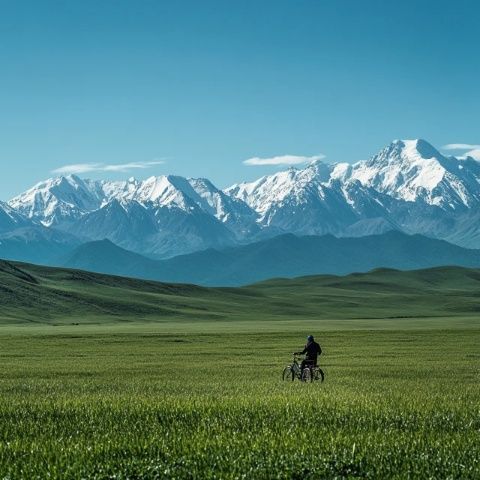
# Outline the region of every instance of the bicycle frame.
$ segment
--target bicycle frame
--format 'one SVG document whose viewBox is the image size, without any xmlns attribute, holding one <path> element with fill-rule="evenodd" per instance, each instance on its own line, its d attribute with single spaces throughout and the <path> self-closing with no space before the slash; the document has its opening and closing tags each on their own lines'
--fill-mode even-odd
<svg viewBox="0 0 480 480">
<path fill-rule="evenodd" d="M 294 375 L 299 379 L 301 379 L 301 367 L 299 363 L 298 362 L 300 359 L 300 357 L 294 355 L 293 357 L 293 361 L 291 365 L 291 369 Z"/>
</svg>

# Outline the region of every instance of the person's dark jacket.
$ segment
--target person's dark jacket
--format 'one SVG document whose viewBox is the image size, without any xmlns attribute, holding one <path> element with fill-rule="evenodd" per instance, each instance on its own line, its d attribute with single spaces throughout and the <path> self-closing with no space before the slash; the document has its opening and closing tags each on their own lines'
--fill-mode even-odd
<svg viewBox="0 0 480 480">
<path fill-rule="evenodd" d="M 317 342 L 314 341 L 306 344 L 304 349 L 301 353 L 301 354 L 305 354 L 307 360 L 313 361 L 316 366 L 318 357 L 322 352 L 322 350 L 320 346 Z"/>
</svg>

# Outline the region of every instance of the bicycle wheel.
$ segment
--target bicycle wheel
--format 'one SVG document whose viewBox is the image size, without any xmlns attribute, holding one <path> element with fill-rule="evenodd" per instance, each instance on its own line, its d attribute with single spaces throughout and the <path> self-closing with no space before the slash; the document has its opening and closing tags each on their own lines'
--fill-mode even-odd
<svg viewBox="0 0 480 480">
<path fill-rule="evenodd" d="M 304 368 L 302 375 L 302 381 L 305 382 L 309 382 L 313 381 L 313 377 L 310 368 Z"/>
<path fill-rule="evenodd" d="M 285 367 L 283 371 L 282 378 L 285 381 L 293 381 L 294 379 L 294 373 L 291 367 L 287 366 L 288 367 Z"/>
<path fill-rule="evenodd" d="M 321 368 L 317 367 L 315 370 L 314 380 L 315 378 L 315 380 L 323 382 L 325 377 L 323 370 Z"/>
</svg>

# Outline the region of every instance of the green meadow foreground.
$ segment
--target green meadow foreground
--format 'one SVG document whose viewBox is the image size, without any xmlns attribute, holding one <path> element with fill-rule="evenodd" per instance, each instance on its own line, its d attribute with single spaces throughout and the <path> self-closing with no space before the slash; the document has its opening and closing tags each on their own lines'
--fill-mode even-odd
<svg viewBox="0 0 480 480">
<path fill-rule="evenodd" d="M 124 328 L 42 327 L 33 330 L 8 328 L 1 333 L 0 396 L 0 478 L 388 478 L 480 478 L 480 416 L 479 355 L 480 328 L 449 329 L 447 319 L 443 328 L 420 330 L 377 330 L 334 330 L 332 324 L 316 327 L 325 351 L 323 363 L 327 377 L 324 384 L 281 383 L 280 376 L 283 366 L 313 326 L 276 323 L 257 329 L 252 324 L 238 329 L 219 324 L 217 334 L 213 325 L 185 325 L 175 334 L 175 324 Z"/>
<path fill-rule="evenodd" d="M 339 279 L 334 277 L 272 282 L 240 290 L 213 290 L 168 286 L 34 267 L 6 266 L 0 276 L 0 298 L 3 310 L 0 331 L 0 479 L 89 478 L 116 479 L 163 478 L 282 478 L 286 479 L 323 478 L 480 478 L 480 322 L 478 318 L 478 272 L 454 269 L 455 275 L 438 270 L 410 273 L 406 282 L 400 272 L 383 272 Z M 324 350 L 321 362 L 327 376 L 324 383 L 281 382 L 281 370 L 303 343 L 307 333 L 315 333 Z M 180 313 L 176 319 L 163 314 L 170 307 L 165 296 L 155 318 L 153 296 L 171 288 Z M 414 294 L 419 277 L 431 290 L 431 295 Z M 138 323 L 132 309 L 141 309 L 145 317 Z M 129 288 L 116 298 L 114 284 Z M 200 307 L 205 314 L 195 321 L 194 309 Z M 457 298 L 460 315 L 449 309 Z M 40 293 L 38 314 L 35 318 L 35 296 Z M 65 280 L 69 274 L 76 278 L 77 286 Z M 442 306 L 448 315 L 437 315 Z M 402 317 L 402 301 L 408 314 Z"/>
</svg>

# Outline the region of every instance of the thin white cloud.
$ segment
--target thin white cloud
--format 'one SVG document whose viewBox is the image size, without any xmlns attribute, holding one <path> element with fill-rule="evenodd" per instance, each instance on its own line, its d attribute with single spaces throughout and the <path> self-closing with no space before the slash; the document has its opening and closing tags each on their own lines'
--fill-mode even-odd
<svg viewBox="0 0 480 480">
<path fill-rule="evenodd" d="M 155 161 L 137 162 L 133 162 L 121 164 L 86 163 L 66 165 L 53 170 L 52 173 L 63 175 L 88 173 L 93 172 L 126 172 L 137 169 L 146 169 L 156 165 L 164 164 L 164 160 L 153 160 Z"/>
<path fill-rule="evenodd" d="M 295 165 L 307 163 L 323 159 L 324 159 L 326 155 L 320 154 L 313 156 L 306 156 L 288 155 L 276 156 L 267 158 L 263 158 L 255 157 L 247 159 L 243 161 L 244 164 L 249 166 L 280 165 Z"/>
<path fill-rule="evenodd" d="M 442 147 L 443 150 L 454 150 L 463 151 L 461 156 L 456 157 L 464 160 L 465 158 L 470 157 L 480 161 L 480 145 L 476 144 L 455 143 L 457 144 L 447 144 Z"/>
<path fill-rule="evenodd" d="M 461 158 L 471 157 L 475 159 L 476 160 L 480 161 L 480 145 L 479 148 L 476 148 L 468 151 L 464 153 L 464 154 Z"/>
<path fill-rule="evenodd" d="M 472 144 L 456 143 L 452 143 L 454 144 L 448 144 L 443 146 L 442 149 L 445 150 L 473 150 L 480 149 L 480 145 Z"/>
</svg>

